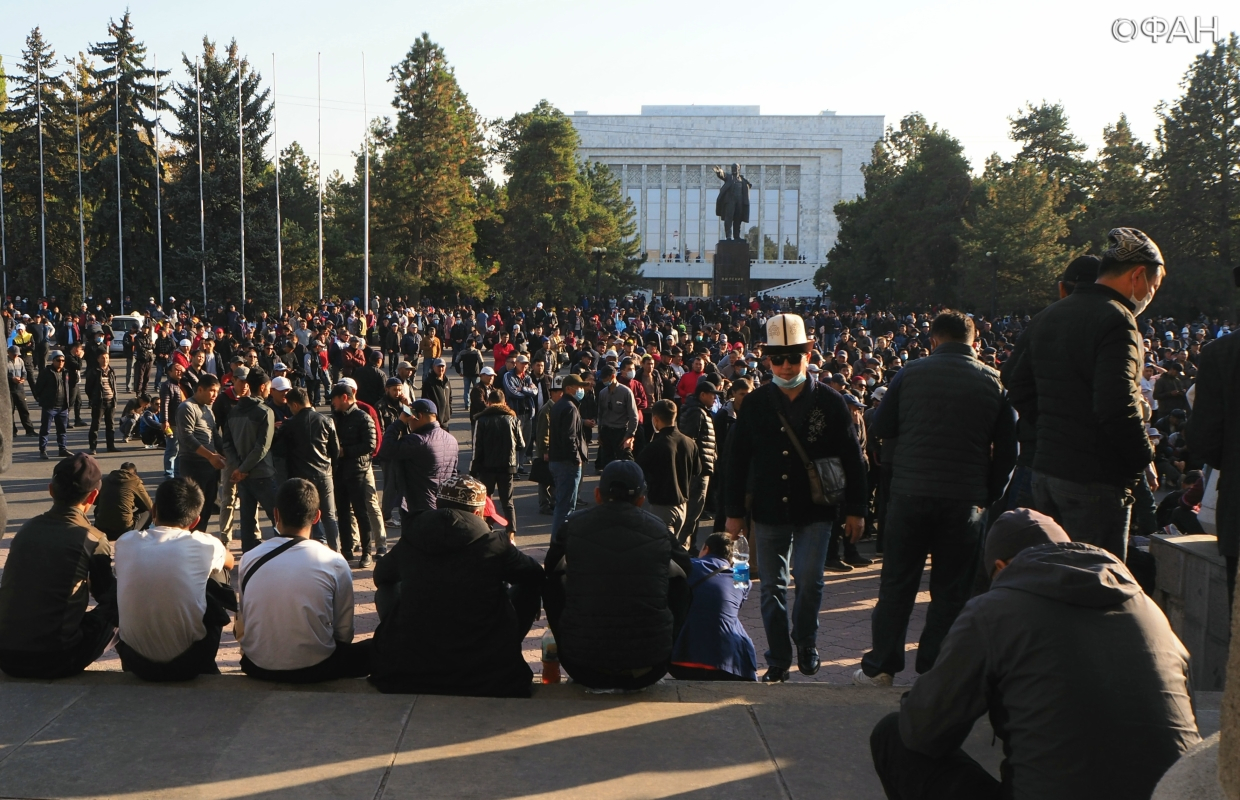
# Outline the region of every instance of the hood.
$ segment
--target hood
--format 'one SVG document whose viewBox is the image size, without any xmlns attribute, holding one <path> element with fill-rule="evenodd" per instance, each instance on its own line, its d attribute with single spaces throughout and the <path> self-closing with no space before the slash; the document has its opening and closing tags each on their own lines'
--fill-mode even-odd
<svg viewBox="0 0 1240 800">
<path fill-rule="evenodd" d="M 479 413 L 479 417 L 484 416 L 506 416 L 515 417 L 516 415 L 512 409 L 505 405 L 488 405 L 483 411 Z"/>
<path fill-rule="evenodd" d="M 411 541 L 416 551 L 429 555 L 441 555 L 458 551 L 489 535 L 490 530 L 487 524 L 482 518 L 463 510 L 455 509 L 438 509 L 419 514 L 411 531 Z"/>
<path fill-rule="evenodd" d="M 256 407 L 263 405 L 263 400 L 256 396 L 248 395 L 238 400 L 235 408 L 235 412 L 242 415 Z"/>
<path fill-rule="evenodd" d="M 991 589 L 1015 589 L 1073 605 L 1096 608 L 1119 605 L 1143 591 L 1124 564 L 1107 551 L 1082 543 L 1053 543 L 1027 548 L 1017 555 L 993 582 Z"/>
</svg>

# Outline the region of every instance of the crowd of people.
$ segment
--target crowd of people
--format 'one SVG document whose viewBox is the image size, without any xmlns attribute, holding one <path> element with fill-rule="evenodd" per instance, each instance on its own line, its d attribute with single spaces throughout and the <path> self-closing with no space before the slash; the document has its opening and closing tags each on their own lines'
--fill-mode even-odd
<svg viewBox="0 0 1240 800">
<path fill-rule="evenodd" d="M 101 306 L 67 315 L 50 300 L 8 304 L 9 375 L 14 414 L 44 455 L 57 435 L 51 510 L 26 522 L 14 537 L 0 588 L 0 669 L 13 676 L 53 678 L 79 673 L 116 640 L 123 668 L 149 680 L 184 680 L 213 671 L 222 628 L 233 624 L 248 676 L 291 683 L 366 676 L 382 691 L 528 697 L 533 677 L 520 644 L 544 612 L 568 676 L 595 691 L 639 690 L 665 677 L 775 683 L 820 670 L 817 637 L 825 574 L 868 564 L 855 545 L 871 537 L 883 562 L 871 643 L 852 679 L 861 686 L 888 686 L 904 668 L 908 623 L 929 556 L 931 600 L 914 662 L 921 679 L 871 738 L 875 764 L 889 797 L 1063 796 L 1147 796 L 1160 774 L 1198 739 L 1187 680 L 1187 653 L 1143 587 L 1152 567 L 1135 540 L 1161 530 L 1193 531 L 1214 471 L 1219 545 L 1233 590 L 1240 535 L 1233 489 L 1240 472 L 1235 393 L 1238 344 L 1226 321 L 1157 319 L 1143 314 L 1167 274 L 1158 247 L 1137 229 L 1115 228 L 1101 257 L 1083 256 L 1064 268 L 1057 301 L 1039 314 L 988 319 L 942 308 L 900 313 L 854 304 L 644 298 L 515 309 L 488 302 L 318 302 L 269 314 L 150 304 L 121 332 Z M 166 479 L 149 495 L 131 462 L 104 476 L 94 458 L 101 426 L 109 452 L 131 440 L 163 450 Z M 535 482 L 540 513 L 550 516 L 551 540 L 542 565 L 516 547 L 515 482 Z M 766 673 L 738 616 L 750 586 L 732 551 L 743 538 L 760 582 Z M 958 748 L 985 712 L 1006 745 L 1002 780 L 992 778 Z M 373 569 L 379 625 L 373 639 L 354 641 L 352 569 Z M 82 386 L 90 413 L 89 453 L 69 453 L 64 430 L 80 421 Z M 600 477 L 593 498 L 581 498 L 581 481 L 591 467 Z M 465 470 L 453 423 L 473 450 Z M 36 432 L 28 412 L 27 391 L 43 415 Z M 228 546 L 237 527 L 242 557 L 235 565 Z"/>
</svg>

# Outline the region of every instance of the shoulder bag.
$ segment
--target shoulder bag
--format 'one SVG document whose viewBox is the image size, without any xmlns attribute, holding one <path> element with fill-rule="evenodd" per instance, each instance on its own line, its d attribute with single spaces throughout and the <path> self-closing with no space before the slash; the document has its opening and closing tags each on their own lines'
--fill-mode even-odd
<svg viewBox="0 0 1240 800">
<path fill-rule="evenodd" d="M 781 411 L 776 414 L 794 449 L 800 458 L 806 470 L 812 502 L 817 505 L 836 506 L 843 502 L 846 484 L 846 478 L 842 462 L 838 456 L 811 460 L 798 438 L 791 423 Z"/>
<path fill-rule="evenodd" d="M 245 589 L 253 575 L 264 565 L 272 559 L 290 549 L 302 540 L 294 538 L 289 541 L 273 549 L 262 556 L 246 572 L 242 577 L 240 594 L 244 594 Z M 238 643 L 244 633 L 244 624 L 239 603 L 234 623 L 234 635 Z"/>
</svg>

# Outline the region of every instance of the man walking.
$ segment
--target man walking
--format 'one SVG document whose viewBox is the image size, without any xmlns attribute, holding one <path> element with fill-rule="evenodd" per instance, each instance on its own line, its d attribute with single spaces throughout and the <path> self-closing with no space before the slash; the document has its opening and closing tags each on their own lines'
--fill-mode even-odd
<svg viewBox="0 0 1240 800">
<path fill-rule="evenodd" d="M 87 370 L 85 378 L 85 388 L 91 411 L 91 422 L 88 436 L 90 455 L 96 455 L 101 417 L 105 428 L 107 452 L 116 452 L 113 417 L 116 403 L 116 386 L 114 369 L 110 365 L 110 357 L 107 351 L 100 351 L 96 357 L 96 363 Z"/>
<path fill-rule="evenodd" d="M 70 394 L 69 377 L 64 354 L 59 350 L 53 350 L 51 354 L 51 362 L 50 367 L 42 369 L 39 374 L 33 391 L 34 397 L 41 409 L 41 419 L 39 435 L 40 458 L 48 460 L 47 450 L 49 426 L 54 419 L 59 457 L 64 458 L 70 454 L 66 446 L 66 433 L 68 418 Z"/>
<path fill-rule="evenodd" d="M 1001 495 L 1016 459 L 1016 421 L 996 371 L 978 361 L 972 345 L 976 332 L 972 318 L 956 310 L 939 313 L 930 327 L 933 353 L 902 368 L 883 397 L 872 434 L 881 439 L 896 439 L 891 494 L 887 512 L 882 573 L 878 601 L 872 616 L 872 648 L 863 658 L 853 680 L 860 685 L 891 685 L 892 677 L 904 669 L 906 633 L 928 554 L 932 557 L 931 603 L 917 653 L 916 668 L 919 675 L 932 668 L 946 633 L 969 598 L 976 573 L 976 557 L 983 530 L 985 509 Z"/>
<path fill-rule="evenodd" d="M 1025 335 L 1026 348 L 1004 377 L 1012 403 L 1022 418 L 1036 420 L 1033 496 L 1038 510 L 1054 518 L 1073 540 L 1100 546 L 1125 560 L 1133 490 L 1147 469 L 1153 476 L 1152 489 L 1157 483 L 1139 384 L 1144 353 L 1136 318 L 1153 299 L 1165 275 L 1161 251 L 1147 235 L 1134 228 L 1112 228 L 1095 284 L 1078 283 L 1073 293 L 1036 315 Z"/>
</svg>

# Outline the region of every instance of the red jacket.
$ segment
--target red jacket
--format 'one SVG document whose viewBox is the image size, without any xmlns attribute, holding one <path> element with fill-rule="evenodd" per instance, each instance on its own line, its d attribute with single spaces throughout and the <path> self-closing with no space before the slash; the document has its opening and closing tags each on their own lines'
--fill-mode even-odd
<svg viewBox="0 0 1240 800">
<path fill-rule="evenodd" d="M 683 376 L 679 379 L 676 390 L 678 399 L 683 402 L 686 398 L 694 394 L 698 382 L 705 374 L 704 372 L 700 373 L 695 373 L 691 371 L 686 371 Z"/>
</svg>

